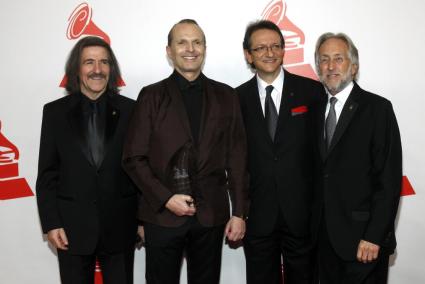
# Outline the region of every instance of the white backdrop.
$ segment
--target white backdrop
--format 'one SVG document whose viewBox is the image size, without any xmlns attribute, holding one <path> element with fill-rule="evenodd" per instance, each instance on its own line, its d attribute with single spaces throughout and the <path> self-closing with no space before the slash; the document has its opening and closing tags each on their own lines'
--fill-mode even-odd
<svg viewBox="0 0 425 284">
<path fill-rule="evenodd" d="M 390 283 L 425 283 L 424 260 L 425 247 L 424 196 L 425 179 L 423 171 L 425 136 L 423 124 L 425 120 L 425 96 L 421 92 L 420 83 L 424 78 L 425 53 L 422 49 L 425 45 L 425 2 L 421 0 L 388 1 L 292 0 L 287 0 L 286 16 L 305 33 L 304 56 L 305 62 L 312 63 L 315 42 L 319 35 L 326 31 L 344 32 L 351 36 L 360 51 L 360 85 L 367 90 L 380 94 L 393 102 L 401 131 L 404 157 L 404 173 L 408 177 L 417 194 L 403 197 L 400 206 L 397 225 L 398 247 L 390 269 Z M 120 63 L 126 85 L 121 93 L 135 99 L 142 86 L 161 80 L 173 71 L 166 59 L 165 49 L 167 33 L 173 24 L 183 18 L 195 18 L 206 33 L 208 49 L 204 73 L 209 77 L 235 87 L 253 76 L 244 61 L 242 49 L 243 34 L 247 23 L 260 18 L 270 0 L 150 1 L 145 0 L 93 1 L 87 3 L 93 9 L 92 21 L 110 37 L 112 47 Z M 63 76 L 66 57 L 76 41 L 66 38 L 69 17 L 82 0 L 9 1 L 1 0 L 0 5 L 0 87 L 0 109 L 1 133 L 19 149 L 19 177 L 25 178 L 33 192 L 35 187 L 42 108 L 44 104 L 64 95 L 64 90 L 58 87 Z M 43 238 L 40 227 L 35 197 L 0 199 L 0 283 L 41 283 L 45 284 L 60 283 L 56 257 Z M 245 283 L 245 266 L 242 249 L 232 249 L 224 246 L 221 283 Z M 135 283 L 144 283 L 144 250 L 136 252 Z M 4 186 L 0 182 L 0 197 Z"/>
</svg>

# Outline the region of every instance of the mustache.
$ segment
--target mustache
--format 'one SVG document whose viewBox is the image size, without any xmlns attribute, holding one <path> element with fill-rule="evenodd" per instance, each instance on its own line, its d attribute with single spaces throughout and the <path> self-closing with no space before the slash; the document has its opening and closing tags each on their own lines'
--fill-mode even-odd
<svg viewBox="0 0 425 284">
<path fill-rule="evenodd" d="M 93 73 L 88 76 L 91 79 L 106 79 L 107 75 L 106 77 L 106 74 L 102 73 Z"/>
</svg>

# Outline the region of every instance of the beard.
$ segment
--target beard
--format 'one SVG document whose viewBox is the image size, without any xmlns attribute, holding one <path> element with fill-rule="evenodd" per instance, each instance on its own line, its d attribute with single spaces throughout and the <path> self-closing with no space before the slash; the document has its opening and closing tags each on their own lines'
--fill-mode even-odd
<svg viewBox="0 0 425 284">
<path fill-rule="evenodd" d="M 342 77 L 340 81 L 332 85 L 326 80 L 326 75 L 321 74 L 320 73 L 319 78 L 322 83 L 326 88 L 328 92 L 334 95 L 340 92 L 341 91 L 348 85 L 353 81 L 352 70 L 352 66 L 350 65 L 347 71 Z"/>
</svg>

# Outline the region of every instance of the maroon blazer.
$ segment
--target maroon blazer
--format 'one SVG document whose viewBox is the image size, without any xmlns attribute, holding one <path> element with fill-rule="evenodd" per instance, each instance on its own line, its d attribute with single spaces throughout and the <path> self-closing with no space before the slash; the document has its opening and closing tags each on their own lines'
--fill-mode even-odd
<svg viewBox="0 0 425 284">
<path fill-rule="evenodd" d="M 174 193 L 173 188 L 168 184 L 167 171 L 171 159 L 180 148 L 186 143 L 193 140 L 187 115 L 183 100 L 176 81 L 170 77 L 157 83 L 144 87 L 140 92 L 129 127 L 123 153 L 123 164 L 125 169 L 142 193 L 139 204 L 138 216 L 140 220 L 162 226 L 171 227 L 176 227 L 186 222 L 187 216 L 180 217 L 165 208 L 165 204 Z M 246 138 L 237 95 L 231 87 L 204 77 L 204 99 L 198 149 L 198 159 L 195 173 L 191 181 L 195 185 L 193 195 L 196 202 L 197 211 L 196 215 L 200 223 L 205 226 L 213 226 L 223 224 L 229 219 L 229 193 L 232 204 L 232 216 L 246 216 L 248 208 L 247 175 L 246 170 Z"/>
</svg>

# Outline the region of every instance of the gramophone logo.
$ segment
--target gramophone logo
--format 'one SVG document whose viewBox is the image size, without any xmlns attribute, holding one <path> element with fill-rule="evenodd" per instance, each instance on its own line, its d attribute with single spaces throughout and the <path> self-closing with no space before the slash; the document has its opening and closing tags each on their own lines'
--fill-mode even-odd
<svg viewBox="0 0 425 284">
<path fill-rule="evenodd" d="M 18 162 L 19 158 L 19 151 L 17 147 L 12 143 L 0 132 L 0 196 L 0 200 L 4 200 L 25 197 L 34 195 L 29 186 L 25 178 L 19 176 Z M 0 122 L 0 130 L 1 132 L 1 120 Z"/>
<path fill-rule="evenodd" d="M 84 35 L 91 36 L 96 36 L 101 38 L 110 45 L 111 43 L 110 37 L 95 24 L 92 20 L 92 10 L 87 3 L 82 3 L 76 7 L 68 19 L 69 24 L 68 25 L 66 36 L 69 40 L 74 40 L 79 38 Z M 64 76 L 59 86 L 61 87 L 65 87 L 67 82 L 66 76 Z M 117 86 L 125 86 L 125 82 L 120 78 Z"/>
<path fill-rule="evenodd" d="M 262 18 L 274 22 L 281 30 L 285 40 L 285 44 L 284 67 L 292 73 L 317 80 L 318 79 L 313 69 L 310 64 L 304 61 L 304 50 L 305 36 L 303 31 L 298 27 L 286 16 L 287 6 L 284 0 L 272 0 L 267 6 L 262 13 Z"/>
<path fill-rule="evenodd" d="M 303 31 L 298 27 L 286 16 L 287 6 L 284 0 L 272 0 L 263 11 L 262 18 L 274 22 L 281 30 L 285 40 L 284 68 L 295 74 L 314 79 L 315 80 L 319 80 L 310 64 L 304 61 L 304 50 L 305 36 Z M 416 194 L 411 184 L 406 176 L 403 175 L 401 196 Z"/>
</svg>

